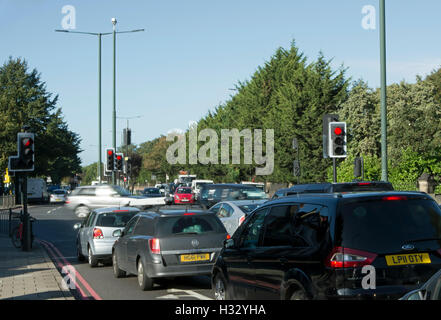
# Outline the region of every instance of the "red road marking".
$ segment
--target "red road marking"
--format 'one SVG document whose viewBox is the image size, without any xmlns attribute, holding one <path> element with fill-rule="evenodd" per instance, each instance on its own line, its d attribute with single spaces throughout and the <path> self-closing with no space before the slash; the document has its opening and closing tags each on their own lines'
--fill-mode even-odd
<svg viewBox="0 0 441 320">
<path fill-rule="evenodd" d="M 56 258 L 57 262 L 57 263 L 61 269 L 65 266 L 69 266 L 69 270 L 74 270 L 75 272 L 75 278 L 77 278 L 95 300 L 102 300 L 102 299 L 92 288 L 88 283 L 81 275 L 66 259 L 61 253 L 51 242 L 43 240 L 37 240 L 39 241 L 52 253 L 54 258 Z M 73 281 L 75 285 L 79 290 L 84 299 L 88 297 L 85 295 L 83 290 L 77 285 L 76 281 Z M 57 257 L 52 250 L 53 249 L 58 255 L 58 259 Z M 63 260 L 64 264 L 59 261 L 59 259 Z M 70 278 L 72 282 L 72 280 L 74 279 Z"/>
</svg>

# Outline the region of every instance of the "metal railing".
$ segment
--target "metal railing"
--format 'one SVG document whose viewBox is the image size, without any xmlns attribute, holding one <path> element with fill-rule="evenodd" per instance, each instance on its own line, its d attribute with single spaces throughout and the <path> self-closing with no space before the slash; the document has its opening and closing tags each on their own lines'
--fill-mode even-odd
<svg viewBox="0 0 441 320">
<path fill-rule="evenodd" d="M 0 209 L 7 209 L 14 208 L 15 206 L 15 195 L 2 195 L 4 196 L 0 196 Z"/>
</svg>

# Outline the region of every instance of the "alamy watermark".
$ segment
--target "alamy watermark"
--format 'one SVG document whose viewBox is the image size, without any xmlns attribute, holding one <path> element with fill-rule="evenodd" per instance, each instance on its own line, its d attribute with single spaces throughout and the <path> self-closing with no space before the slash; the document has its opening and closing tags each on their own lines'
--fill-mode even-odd
<svg viewBox="0 0 441 320">
<path fill-rule="evenodd" d="M 66 5 L 62 7 L 61 13 L 64 15 L 62 19 L 61 24 L 62 28 L 66 30 L 72 29 L 76 29 L 76 10 L 74 6 L 70 5 Z"/>
<path fill-rule="evenodd" d="M 362 11 L 363 17 L 361 23 L 362 28 L 366 30 L 376 30 L 376 8 L 372 5 L 367 5 L 363 6 Z"/>
<path fill-rule="evenodd" d="M 219 139 L 221 144 L 220 164 L 241 164 L 241 140 L 243 140 L 243 164 L 253 164 L 253 155 L 254 157 L 254 162 L 257 166 L 255 172 L 256 175 L 271 175 L 274 170 L 274 129 L 265 129 L 265 154 L 263 154 L 263 129 L 244 129 L 240 131 L 237 129 L 220 129 L 221 135 L 220 140 L 216 130 L 207 128 L 197 132 L 197 125 L 191 125 L 188 133 L 188 163 L 187 160 L 187 142 L 186 135 L 181 132 L 172 132 L 168 134 L 166 140 L 175 142 L 167 148 L 166 157 L 168 163 L 173 164 L 219 164 Z M 230 160 L 230 140 L 232 141 L 231 148 L 231 163 Z M 198 142 L 203 142 L 204 144 L 198 148 Z"/>
</svg>

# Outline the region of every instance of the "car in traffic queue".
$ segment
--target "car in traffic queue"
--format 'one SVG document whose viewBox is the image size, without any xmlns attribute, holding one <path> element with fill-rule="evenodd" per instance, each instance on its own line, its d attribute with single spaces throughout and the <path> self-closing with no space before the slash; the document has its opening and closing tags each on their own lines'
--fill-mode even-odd
<svg viewBox="0 0 441 320">
<path fill-rule="evenodd" d="M 151 187 L 147 187 L 149 188 L 144 188 L 142 195 L 145 197 L 152 197 L 150 198 L 159 197 L 164 197 L 161 193 L 160 189 Z"/>
<path fill-rule="evenodd" d="M 192 189 L 189 187 L 179 187 L 175 190 L 174 195 L 174 204 L 193 204 L 194 202 L 194 194 L 192 193 Z"/>
<path fill-rule="evenodd" d="M 191 182 L 191 187 L 193 191 L 195 200 L 196 200 L 199 198 L 202 186 L 206 184 L 212 184 L 215 182 L 212 180 L 204 180 L 196 179 Z"/>
<path fill-rule="evenodd" d="M 289 188 L 284 188 L 277 190 L 274 194 L 271 199 L 279 198 L 285 196 L 298 194 L 303 193 L 322 193 L 345 192 L 362 192 L 385 191 L 393 191 L 394 189 L 390 182 L 378 181 L 353 181 L 355 182 L 332 183 L 317 183 L 301 184 L 295 185 Z"/>
<path fill-rule="evenodd" d="M 84 261 L 86 256 L 90 267 L 96 267 L 100 261 L 104 261 L 111 260 L 112 254 L 112 247 L 117 238 L 112 235 L 114 231 L 125 227 L 126 223 L 135 215 L 141 211 L 139 209 L 131 207 L 117 207 L 113 208 L 102 208 L 93 210 L 83 222 L 74 225 L 74 229 L 78 231 L 76 241 L 77 255 L 78 261 Z"/>
<path fill-rule="evenodd" d="M 123 230 L 117 230 L 112 234 L 119 239 L 114 243 L 112 253 L 113 271 L 116 278 L 122 277 L 128 274 L 137 274 L 139 287 L 143 290 L 149 290 L 153 288 L 155 281 L 162 278 L 201 275 L 210 275 L 214 263 L 228 234 L 220 220 L 210 212 L 202 211 L 170 210 L 159 210 L 155 212 L 142 212 L 133 217 Z"/>
<path fill-rule="evenodd" d="M 209 211 L 217 215 L 227 230 L 228 234 L 233 235 L 237 228 L 242 224 L 245 219 L 251 212 L 259 207 L 268 200 L 238 200 L 236 201 L 226 201 L 218 203 L 209 209 Z"/>
<path fill-rule="evenodd" d="M 212 285 L 216 299 L 280 299 L 284 300 L 331 299 L 397 299 L 421 286 L 441 268 L 441 211 L 435 200 L 424 192 L 379 192 L 300 194 L 285 197 L 267 202 L 252 213 L 226 243 L 213 268 Z M 375 287 L 367 286 L 363 281 L 368 273 L 375 278 Z M 362 270 L 367 265 L 370 272 Z"/>
<path fill-rule="evenodd" d="M 66 189 L 57 189 L 55 190 L 54 190 L 50 193 L 49 202 L 52 203 L 65 203 L 68 194 Z"/>
<path fill-rule="evenodd" d="M 264 191 L 251 185 L 241 184 L 206 184 L 202 186 L 200 197 L 198 199 L 198 204 L 207 209 L 222 201 L 249 200 L 268 200 L 268 195 Z"/>
<path fill-rule="evenodd" d="M 149 198 L 142 196 L 133 196 L 128 190 L 116 185 L 100 184 L 102 185 L 86 186 L 78 187 L 70 194 L 66 200 L 65 205 L 68 209 L 73 210 L 76 215 L 80 218 L 86 217 L 93 209 L 111 207 L 136 207 L 140 209 L 145 209 L 151 206 L 159 206 L 165 204 L 165 197 L 159 197 Z"/>
</svg>

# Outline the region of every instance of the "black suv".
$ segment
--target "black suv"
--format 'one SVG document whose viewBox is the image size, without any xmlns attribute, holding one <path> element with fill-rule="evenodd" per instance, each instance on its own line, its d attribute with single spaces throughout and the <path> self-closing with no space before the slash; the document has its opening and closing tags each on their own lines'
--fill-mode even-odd
<svg viewBox="0 0 441 320">
<path fill-rule="evenodd" d="M 392 184 L 390 182 L 378 181 L 358 181 L 356 182 L 334 183 L 317 183 L 303 184 L 295 185 L 290 188 L 285 188 L 277 190 L 271 199 L 281 198 L 280 197 L 302 193 L 323 193 L 346 192 L 362 192 L 385 191 L 394 191 Z"/>
<path fill-rule="evenodd" d="M 379 299 L 398 298 L 421 285 L 441 268 L 441 210 L 435 201 L 427 194 L 415 192 L 373 192 L 367 193 L 302 194 L 280 198 L 266 203 L 252 213 L 225 244 L 224 248 L 214 266 L 212 274 L 212 284 L 216 299 L 349 299 L 372 298 Z M 374 267 L 374 277 L 367 281 L 366 276 L 372 276 L 372 267 Z M 368 273 L 363 267 L 371 268 Z"/>
<path fill-rule="evenodd" d="M 127 224 L 123 231 L 119 230 L 114 231 L 113 235 L 120 238 L 114 243 L 112 250 L 112 257 L 114 276 L 119 278 L 127 274 L 137 274 L 139 287 L 143 290 L 152 290 L 155 279 L 169 277 L 203 275 L 210 275 L 214 263 L 222 248 L 223 243 L 228 233 L 219 218 L 210 212 L 177 210 L 163 210 L 156 212 L 142 212 L 134 216 Z"/>
<path fill-rule="evenodd" d="M 265 192 L 261 189 L 251 185 L 237 184 L 204 184 L 201 189 L 200 198 L 199 196 L 198 202 L 202 207 L 206 209 L 211 207 L 217 203 L 222 201 L 245 200 L 264 200 L 268 198 Z"/>
</svg>

